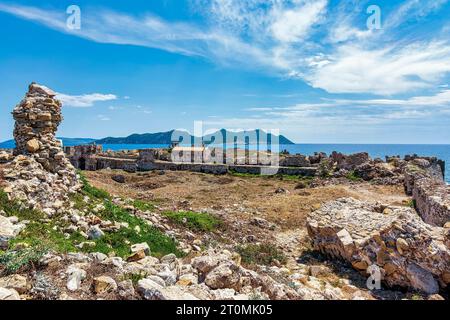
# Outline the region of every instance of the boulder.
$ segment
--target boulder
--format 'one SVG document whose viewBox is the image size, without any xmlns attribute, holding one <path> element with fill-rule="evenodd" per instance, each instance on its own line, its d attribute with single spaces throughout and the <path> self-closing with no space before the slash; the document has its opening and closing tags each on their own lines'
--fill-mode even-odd
<svg viewBox="0 0 450 320">
<path fill-rule="evenodd" d="M 100 294 L 109 292 L 113 292 L 117 290 L 117 285 L 115 281 L 115 280 L 108 276 L 100 276 L 93 279 L 94 292 L 97 294 Z"/>
<path fill-rule="evenodd" d="M 206 274 L 209 272 L 218 265 L 220 261 L 216 258 L 208 255 L 204 256 L 202 256 L 194 258 L 191 262 L 192 266 L 196 269 L 201 273 Z"/>
<path fill-rule="evenodd" d="M 0 279 L 0 287 L 2 287 L 8 289 L 13 289 L 17 291 L 18 293 L 23 294 L 27 292 L 29 288 L 29 285 L 26 277 L 19 275 L 16 274 L 1 278 Z"/>
<path fill-rule="evenodd" d="M 240 280 L 240 276 L 239 267 L 234 264 L 235 263 L 226 262 L 221 264 L 208 273 L 205 279 L 205 284 L 212 289 L 220 289 L 231 288 L 237 290 L 239 290 L 241 286 Z"/>
<path fill-rule="evenodd" d="M 122 184 L 126 182 L 125 177 L 124 175 L 114 175 L 110 178 L 114 181 L 118 183 L 121 183 Z"/>
<path fill-rule="evenodd" d="M 144 243 L 135 244 L 131 246 L 131 252 L 134 253 L 141 251 L 145 252 L 144 253 L 144 257 L 146 255 L 150 255 L 151 251 L 150 252 L 150 248 L 148 244 L 144 242 Z"/>
<path fill-rule="evenodd" d="M 383 213 L 388 206 L 377 203 L 368 203 L 349 198 L 344 198 L 324 204 L 320 209 L 313 212 L 307 218 L 307 229 L 315 249 L 332 258 L 336 258 L 345 260 L 364 275 L 368 275 L 368 268 L 372 266 L 379 268 L 384 283 L 390 287 L 397 286 L 419 290 L 432 294 L 447 287 L 448 281 L 447 274 L 450 269 L 449 230 L 443 228 L 430 226 L 421 220 L 411 208 L 401 207 L 389 207 L 391 213 L 387 215 Z"/>
<path fill-rule="evenodd" d="M 0 249 L 3 248 L 7 248 L 8 244 L 9 241 L 15 237 L 23 230 L 24 226 L 24 225 L 19 223 L 13 224 L 10 219 L 1 215 L 0 216 Z"/>
<path fill-rule="evenodd" d="M 183 287 L 175 286 L 165 287 L 157 283 L 150 279 L 143 279 L 138 282 L 137 287 L 138 292 L 144 299 L 149 300 L 199 300 L 195 296 L 190 293 Z"/>
<path fill-rule="evenodd" d="M 84 270 L 80 268 L 76 265 L 71 265 L 67 268 L 66 273 L 68 274 L 67 283 L 66 285 L 68 290 L 72 291 L 76 291 L 80 289 L 82 280 L 86 278 L 87 274 Z"/>
<path fill-rule="evenodd" d="M 39 142 L 37 139 L 30 139 L 26 144 L 26 150 L 31 153 L 34 153 L 38 151 L 40 147 Z"/>
</svg>

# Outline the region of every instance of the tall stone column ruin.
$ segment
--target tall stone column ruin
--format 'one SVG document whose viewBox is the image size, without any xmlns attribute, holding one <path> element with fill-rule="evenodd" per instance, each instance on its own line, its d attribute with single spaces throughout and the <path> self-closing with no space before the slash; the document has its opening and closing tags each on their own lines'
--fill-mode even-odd
<svg viewBox="0 0 450 320">
<path fill-rule="evenodd" d="M 14 137 L 16 145 L 14 152 L 15 158 L 9 163 L 4 171 L 4 177 L 9 185 L 7 191 L 11 197 L 19 200 L 30 207 L 41 210 L 51 215 L 63 210 L 69 200 L 68 195 L 77 191 L 80 187 L 76 171 L 64 154 L 61 143 L 55 136 L 57 129 L 63 118 L 61 112 L 62 103 L 55 98 L 56 93 L 47 87 L 32 83 L 24 98 L 14 109 L 12 113 L 15 120 Z"/>
</svg>

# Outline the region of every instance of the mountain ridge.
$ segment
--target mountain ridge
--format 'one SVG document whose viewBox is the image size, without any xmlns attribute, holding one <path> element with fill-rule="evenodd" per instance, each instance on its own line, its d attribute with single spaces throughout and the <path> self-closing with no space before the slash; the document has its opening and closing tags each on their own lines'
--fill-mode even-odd
<svg viewBox="0 0 450 320">
<path fill-rule="evenodd" d="M 94 141 L 98 144 L 172 144 L 172 135 L 175 130 L 171 130 L 166 132 L 151 133 L 137 134 L 133 134 L 126 137 L 109 137 L 101 139 Z M 259 140 L 260 131 L 265 133 L 262 129 L 258 129 L 247 131 L 241 131 L 233 132 L 222 129 L 218 131 L 204 136 L 203 137 L 204 140 L 210 140 L 211 137 L 218 134 L 219 132 L 226 138 L 227 133 L 240 134 L 244 133 L 251 134 L 256 133 Z M 296 144 L 281 134 L 279 137 L 279 143 L 282 144 Z M 186 132 L 179 132 L 181 133 L 188 134 L 192 140 L 193 136 Z M 268 134 L 270 142 L 272 139 L 273 134 Z M 242 141 L 238 141 L 238 143 L 245 143 Z"/>
<path fill-rule="evenodd" d="M 132 134 L 126 137 L 108 137 L 100 139 L 86 138 L 74 138 L 58 137 L 58 139 L 62 140 L 64 146 L 71 146 L 94 143 L 99 144 L 161 144 L 170 145 L 172 142 L 172 135 L 175 130 L 171 130 L 166 132 L 149 133 L 139 134 Z M 14 140 L 8 140 L 0 143 L 0 149 L 10 149 L 15 147 L 15 144 Z M 214 133 L 203 136 L 203 140 L 210 141 L 212 137 L 220 132 L 225 136 L 230 132 L 224 129 L 222 129 Z M 264 131 L 260 129 L 255 129 L 257 130 L 232 132 L 234 134 L 241 134 L 245 132 L 250 135 L 256 133 L 259 140 L 259 134 Z M 296 144 L 281 134 L 279 137 L 279 143 L 283 145 Z M 188 135 L 192 140 L 193 136 L 186 132 L 180 132 Z M 272 140 L 272 135 L 268 134 L 270 142 Z M 245 141 L 237 141 L 237 143 L 243 144 Z"/>
</svg>

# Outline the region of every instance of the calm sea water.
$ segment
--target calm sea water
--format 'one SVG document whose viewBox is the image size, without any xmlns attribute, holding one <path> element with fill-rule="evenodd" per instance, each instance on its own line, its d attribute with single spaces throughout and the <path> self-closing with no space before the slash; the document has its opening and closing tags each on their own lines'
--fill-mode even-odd
<svg viewBox="0 0 450 320">
<path fill-rule="evenodd" d="M 315 152 L 325 152 L 329 154 L 334 151 L 340 152 L 346 154 L 350 154 L 360 152 L 368 152 L 373 159 L 378 157 L 384 159 L 387 155 L 391 156 L 398 155 L 402 157 L 409 154 L 417 154 L 421 156 L 434 156 L 443 160 L 446 162 L 446 179 L 447 183 L 450 183 L 450 145 L 400 145 L 364 144 L 296 144 L 294 145 L 281 145 L 280 150 L 286 149 L 292 154 L 298 153 L 306 155 L 311 155 Z M 103 145 L 104 150 L 124 150 L 169 147 L 166 145 L 136 145 L 117 144 L 113 145 Z"/>
</svg>

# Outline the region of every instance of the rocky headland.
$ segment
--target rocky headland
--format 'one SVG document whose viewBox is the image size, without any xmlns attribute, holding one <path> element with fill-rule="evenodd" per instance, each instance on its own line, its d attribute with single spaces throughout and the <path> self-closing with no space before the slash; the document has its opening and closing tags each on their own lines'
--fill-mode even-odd
<svg viewBox="0 0 450 320">
<path fill-rule="evenodd" d="M 257 174 L 256 165 L 231 166 L 195 164 L 171 164 L 167 150 L 144 150 L 132 152 L 104 152 L 97 146 L 82 146 L 64 151 L 54 134 L 62 120 L 61 105 L 51 89 L 32 83 L 24 99 L 14 109 L 16 149 L 12 152 L 0 151 L 0 300 L 56 299 L 239 300 L 280 299 L 356 300 L 387 299 L 447 299 L 450 279 L 450 191 L 443 178 L 445 164 L 437 158 L 413 156 L 371 159 L 366 152 L 350 155 L 317 153 L 312 156 L 281 154 L 280 166 L 284 169 L 276 176 L 264 177 Z M 379 272 L 381 288 L 372 288 L 366 284 L 375 270 Z"/>
</svg>

